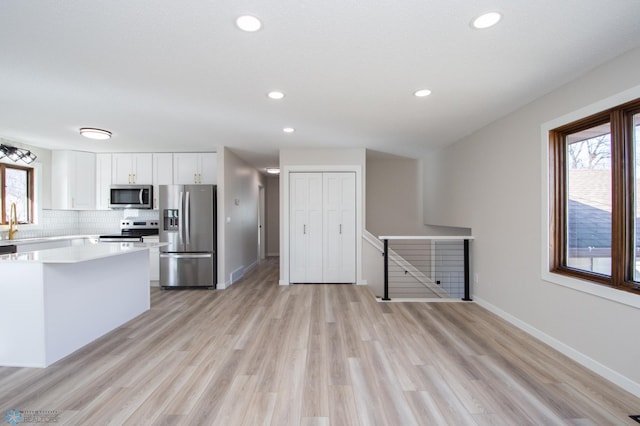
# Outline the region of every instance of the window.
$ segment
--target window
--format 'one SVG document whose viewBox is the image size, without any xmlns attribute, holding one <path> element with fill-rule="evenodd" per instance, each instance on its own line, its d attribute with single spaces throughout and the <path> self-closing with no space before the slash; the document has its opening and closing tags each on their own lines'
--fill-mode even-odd
<svg viewBox="0 0 640 426">
<path fill-rule="evenodd" d="M 16 203 L 16 208 L 18 223 L 23 224 L 33 223 L 33 169 L 9 164 L 0 163 L 0 202 L 3 213 L 0 218 L 0 224 L 9 224 L 10 211 L 12 203 Z"/>
<path fill-rule="evenodd" d="M 591 281 L 627 291 L 640 292 L 640 99 L 550 131 L 550 250 L 550 271 Z"/>
</svg>

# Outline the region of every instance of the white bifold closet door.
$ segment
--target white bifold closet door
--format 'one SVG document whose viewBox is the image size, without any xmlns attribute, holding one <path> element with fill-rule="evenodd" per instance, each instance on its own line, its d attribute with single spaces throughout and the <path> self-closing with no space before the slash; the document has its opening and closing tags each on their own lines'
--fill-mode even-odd
<svg viewBox="0 0 640 426">
<path fill-rule="evenodd" d="M 354 283 L 356 279 L 356 206 L 355 173 L 349 172 L 298 173 L 290 173 L 290 283 Z"/>
<path fill-rule="evenodd" d="M 290 180 L 290 282 L 322 282 L 323 256 L 323 238 L 322 229 L 323 223 L 322 216 L 323 212 L 322 193 L 322 173 L 290 173 Z"/>
<path fill-rule="evenodd" d="M 356 281 L 356 231 L 355 226 L 356 212 L 355 173 L 323 173 L 323 231 L 324 236 L 323 245 L 324 252 L 323 257 L 323 283 L 352 283 Z"/>
</svg>

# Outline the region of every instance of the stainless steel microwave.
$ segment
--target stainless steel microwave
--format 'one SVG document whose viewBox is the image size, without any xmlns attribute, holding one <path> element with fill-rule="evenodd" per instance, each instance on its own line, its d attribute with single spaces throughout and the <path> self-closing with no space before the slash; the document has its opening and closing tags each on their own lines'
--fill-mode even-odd
<svg viewBox="0 0 640 426">
<path fill-rule="evenodd" d="M 109 207 L 113 209 L 153 209 L 153 185 L 112 185 L 110 188 L 110 202 Z"/>
</svg>

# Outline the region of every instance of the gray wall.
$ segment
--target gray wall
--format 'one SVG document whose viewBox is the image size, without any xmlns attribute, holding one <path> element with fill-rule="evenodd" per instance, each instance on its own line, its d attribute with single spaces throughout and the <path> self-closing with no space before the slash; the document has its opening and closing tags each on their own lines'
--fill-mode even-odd
<svg viewBox="0 0 640 426">
<path fill-rule="evenodd" d="M 640 296 L 577 282 L 575 289 L 544 280 L 547 248 L 544 241 L 548 232 L 545 208 L 547 161 L 543 155 L 547 137 L 541 127 L 544 123 L 575 112 L 615 95 L 640 86 L 640 49 L 635 49 L 593 70 L 451 146 L 424 159 L 425 222 L 445 225 L 471 227 L 474 238 L 472 268 L 479 281 L 473 287 L 474 299 L 631 391 L 640 396 L 640 344 L 637 327 L 640 322 Z M 624 296 L 629 303 L 619 303 L 585 290 L 605 293 L 604 289 Z"/>
<path fill-rule="evenodd" d="M 241 159 L 228 148 L 218 149 L 218 244 L 223 244 L 223 251 L 219 246 L 218 261 L 218 283 L 226 286 L 231 283 L 231 275 L 235 272 L 241 276 L 243 272 L 256 265 L 258 261 L 258 208 L 259 186 L 265 186 L 265 177 L 250 165 Z"/>
<path fill-rule="evenodd" d="M 466 228 L 440 226 L 435 222 L 425 225 L 423 216 L 422 161 L 414 159 L 383 154 L 367 150 L 366 170 L 366 230 L 376 235 L 470 235 L 470 230 Z"/>
<path fill-rule="evenodd" d="M 279 222 L 280 218 L 279 205 L 279 177 L 267 177 L 266 182 L 266 256 L 279 256 L 280 249 Z"/>
<path fill-rule="evenodd" d="M 375 235 L 413 233 L 416 228 L 422 225 L 421 211 L 422 207 L 422 195 L 419 189 L 419 162 L 415 159 L 396 157 L 387 157 L 367 151 L 366 201 L 366 229 Z"/>
</svg>

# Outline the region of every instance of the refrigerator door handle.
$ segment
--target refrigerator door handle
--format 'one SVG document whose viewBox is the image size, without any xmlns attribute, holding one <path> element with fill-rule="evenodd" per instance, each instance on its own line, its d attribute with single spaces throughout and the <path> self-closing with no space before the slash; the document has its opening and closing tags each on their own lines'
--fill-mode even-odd
<svg viewBox="0 0 640 426">
<path fill-rule="evenodd" d="M 186 192 L 185 211 L 185 233 L 186 245 L 190 245 L 190 192 L 188 191 Z"/>
<path fill-rule="evenodd" d="M 197 253 L 185 254 L 165 253 L 160 253 L 160 258 L 179 258 L 177 259 L 184 258 L 210 258 L 214 255 L 211 253 Z"/>
<path fill-rule="evenodd" d="M 178 214 L 178 227 L 179 243 L 182 247 L 183 243 L 183 222 L 184 218 L 183 213 L 183 202 L 184 194 L 181 190 L 179 197 Z"/>
</svg>

